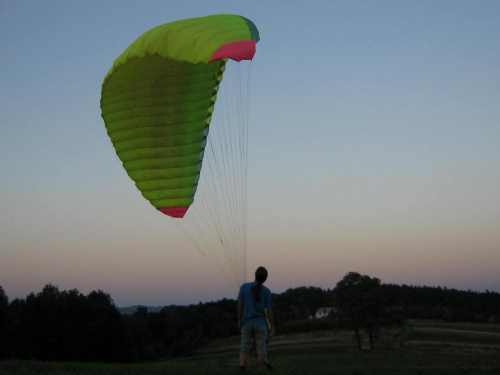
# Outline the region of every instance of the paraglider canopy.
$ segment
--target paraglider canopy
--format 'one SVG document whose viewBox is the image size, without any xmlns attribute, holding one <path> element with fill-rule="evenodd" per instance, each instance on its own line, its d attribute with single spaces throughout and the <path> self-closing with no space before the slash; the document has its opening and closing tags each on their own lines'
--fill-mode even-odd
<svg viewBox="0 0 500 375">
<path fill-rule="evenodd" d="M 102 87 L 101 104 L 102 114 L 108 134 L 125 169 L 145 198 L 158 210 L 170 216 L 180 218 L 184 216 L 194 199 L 200 175 L 212 115 L 227 59 L 240 60 L 252 60 L 259 37 L 258 30 L 251 21 L 238 15 L 222 14 L 176 21 L 158 26 L 146 32 L 130 45 L 116 60 L 104 80 Z"/>
</svg>

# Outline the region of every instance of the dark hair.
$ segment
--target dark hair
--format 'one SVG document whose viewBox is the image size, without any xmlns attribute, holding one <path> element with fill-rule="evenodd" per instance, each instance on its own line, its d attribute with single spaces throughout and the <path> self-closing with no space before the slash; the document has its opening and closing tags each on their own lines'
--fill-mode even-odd
<svg viewBox="0 0 500 375">
<path fill-rule="evenodd" d="M 255 279 L 256 283 L 251 289 L 251 294 L 257 304 L 261 299 L 261 294 L 262 284 L 267 280 L 268 274 L 267 270 L 263 267 L 262 266 L 257 268 L 255 272 Z"/>
<path fill-rule="evenodd" d="M 268 272 L 265 267 L 259 266 L 255 272 L 255 279 L 259 284 L 263 284 L 267 279 L 268 275 Z"/>
</svg>

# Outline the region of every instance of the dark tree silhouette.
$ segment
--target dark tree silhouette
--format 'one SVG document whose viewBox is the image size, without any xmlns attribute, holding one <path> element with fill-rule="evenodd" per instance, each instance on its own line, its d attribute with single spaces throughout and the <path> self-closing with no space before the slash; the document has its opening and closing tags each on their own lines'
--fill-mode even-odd
<svg viewBox="0 0 500 375">
<path fill-rule="evenodd" d="M 4 291 L 3 287 L 0 286 L 0 359 L 4 359 L 7 358 L 7 330 L 8 308 L 9 303 L 8 298 Z"/>
<path fill-rule="evenodd" d="M 57 286 L 48 283 L 38 295 L 32 293 L 28 295 L 26 299 L 16 299 L 9 306 L 9 324 L 7 330 L 7 355 L 11 358 L 59 361 L 63 360 L 74 361 L 93 361 L 97 362 L 108 361 L 125 361 L 129 354 L 124 329 L 120 315 L 110 296 L 102 291 L 92 292 L 86 297 L 76 290 L 60 292 Z"/>
<path fill-rule="evenodd" d="M 365 275 L 362 275 L 356 272 L 349 272 L 342 280 L 338 282 L 334 291 L 334 299 L 335 307 L 339 310 L 341 314 L 349 316 L 352 320 L 353 327 L 359 348 L 361 349 L 362 345 L 359 332 L 360 326 L 368 333 L 370 349 L 373 347 L 373 335 L 383 308 L 383 300 L 380 286 L 382 280 Z"/>
<path fill-rule="evenodd" d="M 186 306 L 167 306 L 158 312 L 148 312 L 146 307 L 139 308 L 131 315 L 120 315 L 110 295 L 102 291 L 95 291 L 86 296 L 76 290 L 60 291 L 56 285 L 48 284 L 37 294 L 31 293 L 24 299 L 9 300 L 0 286 L 0 355 L 4 358 L 96 362 L 144 362 L 162 360 L 169 357 L 188 356 L 196 353 L 197 349 L 211 340 L 238 334 L 235 300 L 225 300 Z M 351 271 L 331 290 L 305 286 L 288 290 L 280 294 L 273 294 L 275 317 L 281 333 L 295 333 L 314 330 L 341 329 L 352 324 L 358 345 L 362 346 L 360 334 L 366 331 L 369 344 L 373 346 L 375 332 L 380 325 L 404 322 L 404 318 L 421 319 L 440 319 L 454 321 L 500 322 L 500 293 L 488 291 L 483 293 L 434 287 L 381 284 L 379 279 Z M 337 315 L 324 319 L 310 319 L 317 307 L 336 307 Z"/>
</svg>

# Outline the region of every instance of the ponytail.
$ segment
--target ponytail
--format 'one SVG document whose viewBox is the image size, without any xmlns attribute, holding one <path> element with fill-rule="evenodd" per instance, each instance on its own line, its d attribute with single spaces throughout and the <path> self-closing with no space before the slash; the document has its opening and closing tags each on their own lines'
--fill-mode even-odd
<svg viewBox="0 0 500 375">
<path fill-rule="evenodd" d="M 251 293 L 253 298 L 256 303 L 260 302 L 261 298 L 261 296 L 262 284 L 267 280 L 268 274 L 267 269 L 261 266 L 255 272 L 255 281 L 256 281 L 255 285 L 253 285 L 251 289 Z"/>
</svg>

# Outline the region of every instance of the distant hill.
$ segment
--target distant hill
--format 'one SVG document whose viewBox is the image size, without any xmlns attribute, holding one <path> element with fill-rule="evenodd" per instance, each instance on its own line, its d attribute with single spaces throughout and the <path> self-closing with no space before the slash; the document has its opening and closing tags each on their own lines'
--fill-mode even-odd
<svg viewBox="0 0 500 375">
<path fill-rule="evenodd" d="M 152 306 L 132 305 L 134 306 L 124 307 L 119 307 L 118 310 L 121 314 L 130 315 L 136 312 L 140 307 L 145 308 L 146 308 L 148 312 L 152 313 L 156 313 L 161 311 L 164 307 L 165 306 Z"/>
</svg>

